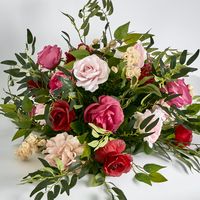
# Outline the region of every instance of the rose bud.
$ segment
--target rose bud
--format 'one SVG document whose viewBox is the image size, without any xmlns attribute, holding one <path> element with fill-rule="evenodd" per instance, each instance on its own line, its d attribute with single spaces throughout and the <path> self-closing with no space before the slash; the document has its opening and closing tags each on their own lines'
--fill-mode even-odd
<svg viewBox="0 0 200 200">
<path fill-rule="evenodd" d="M 65 52 L 66 58 L 66 64 L 76 60 L 76 59 L 71 53 L 70 55 L 70 50 L 69 52 Z"/>
<path fill-rule="evenodd" d="M 186 129 L 183 125 L 179 125 L 175 127 L 175 141 L 184 145 L 185 146 L 191 145 L 190 144 L 192 141 L 192 131 L 188 129 Z"/>
<path fill-rule="evenodd" d="M 144 65 L 141 69 L 141 74 L 139 78 L 139 80 L 141 80 L 145 77 L 152 76 L 152 67 L 150 63 L 148 63 L 144 64 Z M 155 81 L 155 80 L 156 79 L 153 78 L 149 79 L 149 80 L 145 82 L 145 84 L 152 83 L 156 82 Z"/>
<path fill-rule="evenodd" d="M 38 53 L 38 59 L 37 63 L 43 67 L 41 68 L 45 68 L 51 70 L 49 69 L 54 69 L 60 62 L 62 54 L 61 49 L 56 45 L 52 46 L 48 45 L 47 47 L 46 45 L 42 51 Z"/>
<path fill-rule="evenodd" d="M 78 45 L 78 49 L 81 50 L 85 50 L 89 52 L 90 53 L 92 53 L 93 49 L 92 51 L 92 48 L 87 45 L 83 43 L 81 43 Z"/>
</svg>

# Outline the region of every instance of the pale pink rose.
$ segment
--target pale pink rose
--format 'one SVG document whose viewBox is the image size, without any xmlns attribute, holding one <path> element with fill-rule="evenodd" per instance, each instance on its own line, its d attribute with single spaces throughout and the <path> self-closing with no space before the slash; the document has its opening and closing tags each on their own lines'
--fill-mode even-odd
<svg viewBox="0 0 200 200">
<path fill-rule="evenodd" d="M 45 105 L 43 104 L 38 104 L 34 106 L 31 112 L 31 116 L 33 116 L 44 115 L 45 111 Z M 46 123 L 46 121 L 44 120 L 39 120 L 37 121 L 41 124 L 39 125 L 45 125 Z"/>
<path fill-rule="evenodd" d="M 110 70 L 107 63 L 103 60 L 99 58 L 99 57 L 95 55 L 91 55 L 86 57 L 81 60 L 75 62 L 74 65 L 73 69 L 73 73 L 77 80 L 76 84 L 78 87 L 82 87 L 86 90 L 92 92 L 96 91 L 97 90 L 99 86 L 98 85 L 103 83 L 107 81 L 109 76 Z"/>
<path fill-rule="evenodd" d="M 177 79 L 176 81 L 168 82 L 162 90 L 167 93 L 170 94 L 179 94 L 181 95 L 167 102 L 170 106 L 174 105 L 179 108 L 183 106 L 188 105 L 192 103 L 192 95 L 191 97 L 189 86 L 185 84 L 184 79 Z"/>
<path fill-rule="evenodd" d="M 135 112 L 137 113 L 135 113 L 134 117 L 136 120 L 134 125 L 134 129 L 138 129 L 141 133 L 143 133 L 145 132 L 145 128 L 149 125 L 156 120 L 159 119 L 158 123 L 149 131 L 147 132 L 150 133 L 154 133 L 144 138 L 144 141 L 147 141 L 150 147 L 152 147 L 155 142 L 156 142 L 160 135 L 162 128 L 164 120 L 166 120 L 165 115 L 165 113 L 161 110 L 163 109 L 155 109 L 152 113 L 151 111 L 147 109 L 144 113 Z M 143 129 L 141 131 L 140 126 L 144 119 L 152 115 L 155 115 L 152 119 L 147 125 L 147 126 Z"/>
<path fill-rule="evenodd" d="M 110 96 L 101 96 L 99 97 L 99 101 L 98 103 L 94 103 L 90 105 L 85 109 L 84 114 L 84 118 L 85 122 L 94 123 L 95 125 L 100 127 L 106 130 L 112 131 L 116 131 L 123 122 L 124 120 L 124 116 L 123 111 L 121 107 L 119 102 L 117 100 Z"/>
<path fill-rule="evenodd" d="M 144 48 L 141 42 L 138 42 L 138 43 L 134 45 L 134 49 L 138 51 L 136 52 L 138 52 L 140 56 L 138 61 L 137 66 L 138 67 L 142 68 L 144 66 L 144 62 L 147 58 L 147 52 Z"/>
<path fill-rule="evenodd" d="M 49 46 L 45 46 L 43 50 L 38 53 L 38 59 L 37 63 L 43 68 L 47 69 L 51 70 L 49 69 L 54 69 L 59 63 L 61 59 L 62 53 L 60 48 L 56 45 L 52 46 L 48 45 Z"/>
<path fill-rule="evenodd" d="M 54 137 L 49 140 L 47 140 L 46 146 L 46 150 L 44 150 L 44 153 L 48 155 L 45 156 L 45 160 L 52 166 L 57 167 L 55 159 L 57 158 L 61 160 L 63 164 L 65 169 L 67 169 L 69 165 L 70 165 L 74 162 L 76 162 L 76 157 L 81 155 L 83 152 L 83 144 L 82 146 L 76 136 L 69 135 L 66 133 L 61 133 L 63 134 L 58 134 Z"/>
<path fill-rule="evenodd" d="M 50 93 L 53 93 L 53 91 L 57 90 L 62 88 L 63 84 L 59 78 L 66 78 L 67 76 L 61 71 L 56 71 L 51 77 L 50 81 L 49 82 Z"/>
</svg>

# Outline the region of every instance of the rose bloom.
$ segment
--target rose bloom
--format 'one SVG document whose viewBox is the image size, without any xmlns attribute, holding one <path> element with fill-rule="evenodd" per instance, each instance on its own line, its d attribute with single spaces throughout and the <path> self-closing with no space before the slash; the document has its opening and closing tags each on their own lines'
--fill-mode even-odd
<svg viewBox="0 0 200 200">
<path fill-rule="evenodd" d="M 47 140 L 46 147 L 44 153 L 46 153 L 45 160 L 52 166 L 57 167 L 55 159 L 60 159 L 64 165 L 64 168 L 67 169 L 69 165 L 70 165 L 74 162 L 76 162 L 76 157 L 81 155 L 83 152 L 83 145 L 80 144 L 79 140 L 75 137 L 66 133 L 61 133 L 63 134 L 59 134 L 49 140 Z"/>
<path fill-rule="evenodd" d="M 44 68 L 49 69 L 54 69 L 59 63 L 61 59 L 62 53 L 60 48 L 56 45 L 52 46 L 48 45 L 47 47 L 46 45 L 42 51 L 38 53 L 38 59 L 37 63 L 41 65 L 43 69 Z"/>
<path fill-rule="evenodd" d="M 69 105 L 66 101 L 62 100 L 58 100 L 53 103 L 50 110 L 49 119 L 51 123 L 51 128 L 55 131 L 66 131 L 70 130 L 70 124 L 75 118 L 75 114 L 74 110 L 69 111 L 71 110 L 70 109 Z"/>
<path fill-rule="evenodd" d="M 119 102 L 117 100 L 110 96 L 101 96 L 99 97 L 99 101 L 98 103 L 94 103 L 90 105 L 85 109 L 84 114 L 84 121 L 88 123 L 94 123 L 95 125 L 100 127 L 106 130 L 112 131 L 116 131 L 123 122 L 124 120 L 124 116 L 123 111 L 121 107 Z"/>
<path fill-rule="evenodd" d="M 152 113 L 151 111 L 147 109 L 144 113 L 136 112 L 134 115 L 134 117 L 136 120 L 134 125 L 134 129 L 139 129 L 141 133 L 143 133 L 145 132 L 145 128 L 153 122 L 158 119 L 159 119 L 158 123 L 149 131 L 147 132 L 150 133 L 154 133 L 144 138 L 144 141 L 147 141 L 150 147 L 152 147 L 155 142 L 156 142 L 160 135 L 162 129 L 163 123 L 166 119 L 166 114 L 164 110 L 160 109 L 155 109 Z M 140 126 L 144 119 L 152 115 L 155 115 L 152 119 L 147 125 L 144 129 L 143 128 L 141 131 Z"/>
<path fill-rule="evenodd" d="M 141 80 L 145 77 L 152 76 L 152 67 L 150 63 L 148 63 L 144 64 L 144 65 L 141 69 L 141 73 L 139 79 L 140 80 Z M 153 83 L 156 81 L 154 80 L 156 79 L 153 78 L 149 79 L 149 80 L 144 83 L 146 84 Z"/>
<path fill-rule="evenodd" d="M 174 105 L 179 108 L 181 107 L 192 103 L 192 97 L 190 93 L 189 86 L 185 84 L 184 79 L 177 79 L 176 81 L 168 82 L 162 90 L 167 93 L 170 94 L 179 94 L 181 95 L 167 102 L 170 106 Z"/>
<path fill-rule="evenodd" d="M 113 176 L 120 176 L 123 174 L 121 173 L 126 173 L 130 171 L 131 167 L 132 158 L 131 155 L 121 153 L 125 150 L 126 146 L 126 145 L 124 141 L 119 139 L 115 139 L 117 140 L 112 140 L 107 143 L 104 147 L 100 148 L 96 151 L 95 152 L 95 160 L 101 163 L 103 163 L 103 170 L 106 175 Z"/>
<path fill-rule="evenodd" d="M 175 141 L 184 145 L 185 146 L 191 145 L 190 144 L 192 141 L 192 131 L 188 129 L 186 129 L 183 125 L 179 125 L 175 127 Z"/>
<path fill-rule="evenodd" d="M 99 57 L 95 55 L 91 55 L 86 57 L 81 60 L 75 62 L 74 65 L 73 69 L 73 73 L 77 80 L 76 84 L 78 87 L 82 87 L 86 90 L 92 92 L 96 91 L 97 90 L 99 86 L 98 85 L 103 83 L 107 81 L 109 76 L 110 70 L 107 63 L 103 60 L 99 58 Z"/>
<path fill-rule="evenodd" d="M 33 118 L 33 116 L 44 115 L 45 111 L 45 105 L 43 104 L 38 104 L 33 107 L 31 113 L 30 114 Z M 42 120 L 38 120 L 39 124 L 41 125 L 45 125 L 46 123 L 46 122 L 43 118 Z"/>
<path fill-rule="evenodd" d="M 63 84 L 59 78 L 60 77 L 65 78 L 67 77 L 62 71 L 58 71 L 56 72 L 52 75 L 50 80 L 49 83 L 50 93 L 53 93 L 54 91 L 62 88 Z"/>
<path fill-rule="evenodd" d="M 27 83 L 28 89 L 32 90 L 33 89 L 41 88 L 42 87 L 42 83 L 38 81 L 28 80 Z"/>
</svg>

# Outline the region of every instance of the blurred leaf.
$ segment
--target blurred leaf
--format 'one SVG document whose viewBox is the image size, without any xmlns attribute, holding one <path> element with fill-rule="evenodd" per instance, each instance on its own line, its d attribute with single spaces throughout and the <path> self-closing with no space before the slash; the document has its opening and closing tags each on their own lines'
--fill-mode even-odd
<svg viewBox="0 0 200 200">
<path fill-rule="evenodd" d="M 127 23 L 117 28 L 114 33 L 114 37 L 118 40 L 122 40 L 123 39 L 127 36 L 130 23 L 130 22 Z"/>
<path fill-rule="evenodd" d="M 33 42 L 33 36 L 30 30 L 28 28 L 27 31 L 27 43 L 30 44 Z"/>
<path fill-rule="evenodd" d="M 27 129 L 19 129 L 15 134 L 12 139 L 12 141 L 13 141 L 21 137 L 29 135 L 31 132 L 31 130 Z"/>
<path fill-rule="evenodd" d="M 39 192 L 35 197 L 34 200 L 41 200 L 44 195 L 44 193 L 43 192 Z"/>
<path fill-rule="evenodd" d="M 167 180 L 164 176 L 159 173 L 155 172 L 156 173 L 151 173 L 149 176 L 151 181 L 154 182 L 161 183 L 162 182 L 166 182 Z"/>
<path fill-rule="evenodd" d="M 189 65 L 193 63 L 199 55 L 199 49 L 198 49 L 193 56 L 190 57 L 186 64 Z"/>
<path fill-rule="evenodd" d="M 165 166 L 163 166 L 151 163 L 152 164 L 147 164 L 143 167 L 145 171 L 149 173 L 153 173 L 159 171 L 161 169 L 165 168 Z"/>
<path fill-rule="evenodd" d="M 150 122 L 154 117 L 156 115 L 153 115 L 149 116 L 143 120 L 141 124 L 140 125 L 140 129 L 144 129 Z"/>
<path fill-rule="evenodd" d="M 13 66 L 17 65 L 17 62 L 12 60 L 4 60 L 6 61 L 2 61 L 1 64 L 9 65 Z"/>
<path fill-rule="evenodd" d="M 184 65 L 183 64 L 185 63 L 187 55 L 187 50 L 185 50 L 181 53 L 180 58 L 180 64 Z"/>
<path fill-rule="evenodd" d="M 22 102 L 22 109 L 26 112 L 30 112 L 32 109 L 33 104 L 31 100 L 26 96 L 24 96 L 24 98 Z"/>
<path fill-rule="evenodd" d="M 137 173 L 135 176 L 136 179 L 141 182 L 145 183 L 149 185 L 152 185 L 151 180 L 149 176 L 150 175 L 148 175 L 144 173 Z"/>
<path fill-rule="evenodd" d="M 70 54 L 71 54 L 77 59 L 81 59 L 90 55 L 88 51 L 86 50 L 73 50 L 75 51 L 71 51 Z"/>
</svg>

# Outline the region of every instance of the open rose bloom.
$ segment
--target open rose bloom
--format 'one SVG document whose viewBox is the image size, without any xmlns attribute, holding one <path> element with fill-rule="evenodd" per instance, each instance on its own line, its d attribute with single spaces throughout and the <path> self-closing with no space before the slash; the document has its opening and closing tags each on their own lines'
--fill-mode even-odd
<svg viewBox="0 0 200 200">
<path fill-rule="evenodd" d="M 30 196 L 35 195 L 35 200 L 41 200 L 46 194 L 48 199 L 55 199 L 57 195 L 63 193 L 70 194 L 71 188 L 75 186 L 77 181 L 84 176 L 90 174 L 89 184 L 93 186 L 105 186 L 110 196 L 114 199 L 135 199 L 135 191 L 127 198 L 117 186 L 107 181 L 107 176 L 117 177 L 122 176 L 132 176 L 136 180 L 149 185 L 158 182 L 168 181 L 160 172 L 164 167 L 152 162 L 139 165 L 137 153 L 144 157 L 142 153 L 149 154 L 171 160 L 175 159 L 186 168 L 200 172 L 200 143 L 195 135 L 200 133 L 200 99 L 199 94 L 192 94 L 191 90 L 192 86 L 188 85 L 185 78 L 196 69 L 193 62 L 199 57 L 200 49 L 190 56 L 187 50 L 181 51 L 174 49 L 168 48 L 163 51 L 154 46 L 154 35 L 149 32 L 141 33 L 129 29 L 129 22 L 121 25 L 113 31 L 108 20 L 113 11 L 112 0 L 89 0 L 87 4 L 79 10 L 80 23 L 76 24 L 78 18 L 65 14 L 75 28 L 78 35 L 68 35 L 67 30 L 71 30 L 71 26 L 62 31 L 62 36 L 65 40 L 62 51 L 58 45 L 46 45 L 34 56 L 36 40 L 34 35 L 27 29 L 26 51 L 15 54 L 16 60 L 6 60 L 1 63 L 12 67 L 4 71 L 9 75 L 8 85 L 17 87 L 17 95 L 13 92 L 12 88 L 7 91 L 0 108 L 0 113 L 11 119 L 17 128 L 12 140 L 23 138 L 23 142 L 17 150 L 16 155 L 23 160 L 31 159 L 32 155 L 38 152 L 42 154 L 39 159 L 44 167 L 30 174 L 22 180 L 28 183 L 37 182 L 38 184 Z M 89 31 L 105 21 L 104 29 L 92 38 L 87 38 Z M 95 21 L 95 26 L 90 25 Z M 80 41 L 74 39 L 79 37 Z M 100 23 L 96 20 L 100 19 Z"/>
</svg>

